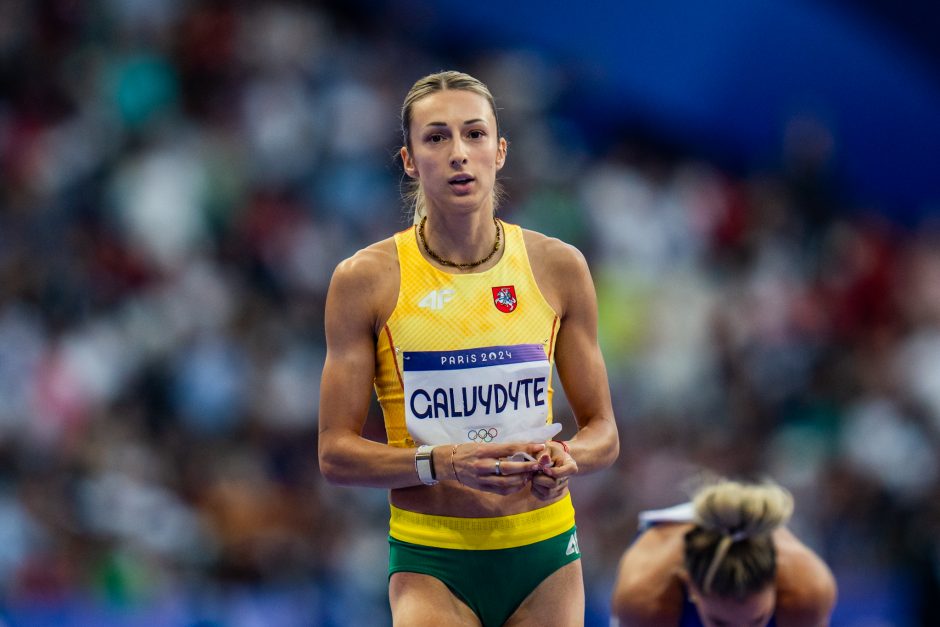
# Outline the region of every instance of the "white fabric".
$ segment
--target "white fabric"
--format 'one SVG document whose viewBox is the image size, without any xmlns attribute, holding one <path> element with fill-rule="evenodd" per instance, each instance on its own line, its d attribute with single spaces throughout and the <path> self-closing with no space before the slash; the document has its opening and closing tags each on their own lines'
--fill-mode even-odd
<svg viewBox="0 0 940 627">
<path fill-rule="evenodd" d="M 551 366 L 541 345 L 533 344 L 444 351 L 405 352 L 403 362 L 404 403 L 407 429 L 418 444 L 435 444 L 477 442 L 544 442 L 560 431 L 561 424 L 547 424 L 549 396 L 548 389 Z"/>
<path fill-rule="evenodd" d="M 662 523 L 682 523 L 693 522 L 694 518 L 694 508 L 692 502 L 688 502 L 662 509 L 642 511 L 639 515 L 639 531 L 644 531 L 657 524 Z"/>
</svg>

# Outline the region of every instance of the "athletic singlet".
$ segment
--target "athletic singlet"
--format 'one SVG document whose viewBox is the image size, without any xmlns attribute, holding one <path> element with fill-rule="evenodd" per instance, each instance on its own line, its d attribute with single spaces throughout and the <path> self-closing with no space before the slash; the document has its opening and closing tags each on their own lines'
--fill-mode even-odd
<svg viewBox="0 0 940 627">
<path fill-rule="evenodd" d="M 638 535 L 652 527 L 660 524 L 675 523 L 688 523 L 693 522 L 693 504 L 689 502 L 667 508 L 641 512 L 639 516 Z M 678 627 L 704 627 L 694 603 L 690 600 L 685 586 L 682 585 L 683 597 L 682 611 Z M 775 617 L 771 617 L 766 627 L 776 627 Z"/>
<path fill-rule="evenodd" d="M 538 288 L 530 266 L 520 226 L 500 222 L 506 246 L 496 266 L 479 273 L 449 274 L 429 264 L 419 251 L 414 226 L 394 235 L 400 267 L 401 284 L 397 304 L 377 339 L 375 389 L 383 411 L 388 443 L 398 447 L 478 441 L 546 441 L 560 430 L 560 425 L 552 424 L 552 370 L 559 319 Z"/>
</svg>

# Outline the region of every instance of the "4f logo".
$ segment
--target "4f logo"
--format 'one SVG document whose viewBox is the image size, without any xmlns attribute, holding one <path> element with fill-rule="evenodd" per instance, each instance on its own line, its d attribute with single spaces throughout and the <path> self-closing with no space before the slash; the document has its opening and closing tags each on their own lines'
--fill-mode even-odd
<svg viewBox="0 0 940 627">
<path fill-rule="evenodd" d="M 420 300 L 417 307 L 426 308 L 433 310 L 439 310 L 443 309 L 445 303 L 449 302 L 454 297 L 455 291 L 452 289 L 443 289 L 439 290 L 433 290 Z"/>
<path fill-rule="evenodd" d="M 504 313 L 510 313 L 515 310 L 517 303 L 514 286 L 504 286 L 492 287 L 494 303 L 497 309 Z"/>
<path fill-rule="evenodd" d="M 570 537 L 566 551 L 565 555 L 580 554 L 576 532 L 574 532 Z"/>
</svg>

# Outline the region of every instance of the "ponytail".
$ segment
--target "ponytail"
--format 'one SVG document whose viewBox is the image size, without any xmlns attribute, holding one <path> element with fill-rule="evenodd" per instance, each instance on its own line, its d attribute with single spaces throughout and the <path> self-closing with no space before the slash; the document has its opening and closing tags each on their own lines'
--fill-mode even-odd
<svg viewBox="0 0 940 627">
<path fill-rule="evenodd" d="M 776 572 L 776 553 L 771 536 L 772 531 L 787 523 L 793 511 L 793 497 L 787 490 L 773 483 L 747 484 L 731 481 L 724 481 L 701 489 L 693 499 L 695 526 L 685 536 L 685 567 L 692 581 L 703 594 L 723 597 L 742 598 L 761 590 L 773 582 Z"/>
</svg>

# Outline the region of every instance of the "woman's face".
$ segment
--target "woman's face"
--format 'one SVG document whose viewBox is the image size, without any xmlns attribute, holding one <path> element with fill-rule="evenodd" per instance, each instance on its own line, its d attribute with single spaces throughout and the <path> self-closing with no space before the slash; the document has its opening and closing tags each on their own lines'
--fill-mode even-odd
<svg viewBox="0 0 940 627">
<path fill-rule="evenodd" d="M 497 137 L 496 121 L 488 100 L 482 96 L 466 90 L 444 90 L 432 94 L 413 103 L 410 130 L 411 148 L 403 147 L 401 151 L 405 172 L 420 182 L 429 207 L 457 207 L 473 211 L 485 206 L 492 213 L 495 178 L 505 161 L 507 144 L 504 139 Z"/>
<path fill-rule="evenodd" d="M 776 596 L 774 586 L 769 586 L 761 592 L 757 592 L 742 600 L 722 598 L 713 596 L 707 597 L 698 592 L 691 584 L 689 588 L 691 598 L 697 609 L 700 618 L 705 627 L 764 627 L 770 620 L 774 612 Z"/>
</svg>

